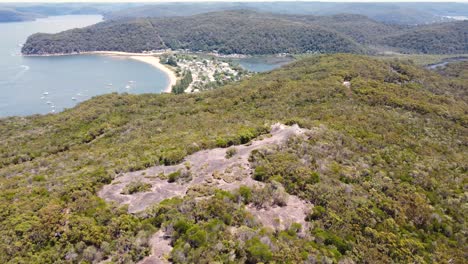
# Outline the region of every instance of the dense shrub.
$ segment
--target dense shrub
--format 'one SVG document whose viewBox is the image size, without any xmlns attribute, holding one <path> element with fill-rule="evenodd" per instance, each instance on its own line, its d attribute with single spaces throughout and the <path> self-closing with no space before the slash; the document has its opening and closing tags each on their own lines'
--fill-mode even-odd
<svg viewBox="0 0 468 264">
<path fill-rule="evenodd" d="M 148 183 L 144 183 L 140 181 L 134 181 L 136 182 L 131 182 L 127 185 L 125 187 L 122 192 L 122 194 L 132 194 L 140 192 L 146 192 L 151 190 L 152 185 Z"/>
</svg>

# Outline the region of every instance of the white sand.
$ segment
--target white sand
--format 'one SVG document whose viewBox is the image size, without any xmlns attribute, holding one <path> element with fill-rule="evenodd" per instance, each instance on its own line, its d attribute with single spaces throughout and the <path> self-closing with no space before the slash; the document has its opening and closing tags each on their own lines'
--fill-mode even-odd
<svg viewBox="0 0 468 264">
<path fill-rule="evenodd" d="M 164 92 L 169 93 L 171 93 L 172 89 L 172 86 L 176 84 L 177 78 L 174 72 L 170 69 L 166 67 L 162 64 L 160 63 L 160 59 L 159 57 L 151 56 L 144 56 L 138 55 L 136 56 L 130 56 L 129 58 L 140 61 L 146 63 L 147 63 L 159 69 L 165 73 L 168 77 L 169 79 L 169 83 Z"/>
<path fill-rule="evenodd" d="M 153 66 L 164 72 L 169 78 L 169 82 L 167 86 L 164 91 L 166 93 L 171 93 L 172 89 L 172 86 L 176 84 L 177 78 L 175 74 L 172 70 L 160 63 L 160 59 L 157 55 L 161 55 L 164 53 L 132 53 L 128 52 L 110 51 L 97 51 L 93 52 L 86 52 L 85 54 L 107 55 L 112 56 L 121 56 L 140 61 L 149 64 Z"/>
</svg>

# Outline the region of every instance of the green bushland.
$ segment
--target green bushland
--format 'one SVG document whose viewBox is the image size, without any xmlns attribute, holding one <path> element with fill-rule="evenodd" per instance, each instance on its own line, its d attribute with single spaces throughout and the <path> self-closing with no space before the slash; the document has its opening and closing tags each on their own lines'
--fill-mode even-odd
<svg viewBox="0 0 468 264">
<path fill-rule="evenodd" d="M 448 68 L 442 75 L 425 70 L 405 61 L 381 61 L 362 56 L 338 54 L 319 56 L 295 62 L 280 69 L 214 90 L 195 94 L 147 94 L 143 95 L 111 94 L 95 97 L 61 113 L 0 119 L 0 263 L 96 262 L 111 256 L 118 264 L 135 262 L 149 253 L 147 239 L 159 227 L 170 232 L 173 246 L 172 259 L 175 263 L 275 261 L 279 263 L 296 263 L 304 261 L 335 261 L 351 259 L 358 263 L 465 262 L 466 214 L 464 186 L 466 182 L 467 102 L 458 94 L 467 92 L 467 83 L 463 67 Z M 141 215 L 131 215 L 97 197 L 96 192 L 120 173 L 139 170 L 155 165 L 179 163 L 187 155 L 199 150 L 245 143 L 264 133 L 276 122 L 295 123 L 312 131 L 310 135 L 291 139 L 283 146 L 253 153 L 250 160 L 261 180 L 269 184 L 263 191 L 254 191 L 244 187 L 231 193 L 219 191 L 207 199 L 181 198 L 164 201 Z M 284 191 L 312 202 L 316 207 L 307 218 L 312 229 L 295 236 L 296 225 L 282 231 L 263 228 L 245 208 L 247 202 L 259 206 L 283 203 L 273 198 L 283 185 Z M 344 79 L 352 81 L 350 89 L 342 85 Z"/>
<path fill-rule="evenodd" d="M 140 192 L 146 192 L 151 190 L 152 185 L 148 183 L 144 183 L 140 181 L 133 181 L 135 182 L 131 182 L 127 185 L 125 187 L 122 192 L 122 194 L 132 194 Z"/>
<path fill-rule="evenodd" d="M 176 83 L 172 88 L 172 93 L 177 94 L 179 94 L 184 93 L 184 92 L 189 86 L 192 82 L 193 81 L 191 71 L 189 70 L 184 72 L 182 78 L 176 82 Z"/>
</svg>

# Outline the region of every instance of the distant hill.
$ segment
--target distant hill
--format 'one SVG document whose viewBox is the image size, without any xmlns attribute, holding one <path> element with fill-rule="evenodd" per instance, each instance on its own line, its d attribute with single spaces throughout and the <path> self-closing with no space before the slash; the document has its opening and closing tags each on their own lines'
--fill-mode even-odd
<svg viewBox="0 0 468 264">
<path fill-rule="evenodd" d="M 75 29 L 56 34 L 36 34 L 29 37 L 21 52 L 28 54 L 63 53 L 103 50 L 111 50 L 135 52 L 165 48 L 210 51 L 216 50 L 226 54 L 236 53 L 243 54 L 269 54 L 287 52 L 293 53 L 316 52 L 326 53 L 345 52 L 361 53 L 365 50 L 350 38 L 333 30 L 327 29 L 316 24 L 300 22 L 283 16 L 278 16 L 247 11 L 227 11 L 210 13 L 188 17 L 157 18 L 135 19 L 103 22 L 96 25 L 81 29 Z"/>
<path fill-rule="evenodd" d="M 83 28 L 70 30 L 57 34 L 45 34 L 41 33 L 35 34 L 29 37 L 23 47 L 22 52 L 27 54 L 68 53 L 90 51 L 96 51 L 111 50 L 116 51 L 139 52 L 146 50 L 159 49 L 165 47 L 161 41 L 150 20 L 146 19 L 135 20 L 122 22 L 106 22 Z"/>
<path fill-rule="evenodd" d="M 260 12 L 267 12 L 281 14 L 312 15 L 333 15 L 343 13 L 363 15 L 378 21 L 389 24 L 411 25 L 433 23 L 449 20 L 443 16 L 468 16 L 468 4 L 460 3 L 362 3 L 314 2 L 292 2 L 240 2 L 214 3 L 210 2 L 184 3 L 166 3 L 154 4 L 125 9 L 109 13 L 105 15 L 106 18 L 111 19 L 145 17 L 162 17 L 194 15 L 208 12 L 226 10 L 247 9 Z"/>
<path fill-rule="evenodd" d="M 0 3 L 0 23 L 5 22 L 12 22 L 27 21 L 42 17 L 65 15 L 99 14 L 103 15 L 107 13 L 117 12 L 118 10 L 132 8 L 142 4 L 118 3 L 15 3 L 9 2 L 11 3 Z"/>
<path fill-rule="evenodd" d="M 243 9 L 257 10 L 254 8 L 249 8 L 249 5 L 241 3 L 228 2 L 224 3 L 218 2 L 206 3 L 188 3 L 180 2 L 178 3 L 166 3 L 146 5 L 132 8 L 129 8 L 105 14 L 105 18 L 111 20 L 126 18 L 135 18 L 158 17 L 188 16 L 205 13 L 219 11 Z"/>
<path fill-rule="evenodd" d="M 380 42 L 381 44 L 403 49 L 409 52 L 413 52 L 435 54 L 455 54 L 468 53 L 468 21 L 459 21 L 457 22 L 445 23 L 422 26 L 407 30 L 401 33 L 383 38 Z"/>
<path fill-rule="evenodd" d="M 325 28 L 336 31 L 351 38 L 357 42 L 363 44 L 367 44 L 376 43 L 383 36 L 398 32 L 409 27 L 405 26 L 393 25 L 382 23 L 362 15 L 346 14 L 335 14 L 337 15 L 325 16 L 316 16 L 306 15 L 302 16 L 292 15 L 286 15 L 288 19 L 300 21 L 307 23 L 318 25 Z"/>
<path fill-rule="evenodd" d="M 451 54 L 449 53 L 464 53 L 467 43 L 465 21 L 419 26 L 406 26 L 385 24 L 360 15 L 339 14 L 331 16 L 285 15 L 262 13 L 245 10 L 234 10 L 208 13 L 185 17 L 153 18 L 136 18 L 107 21 L 86 28 L 70 30 L 56 34 L 36 34 L 29 37 L 21 52 L 26 54 L 74 53 L 89 51 L 104 51 L 108 50 L 138 52 L 167 48 L 174 49 L 187 49 L 193 51 L 216 51 L 226 54 L 249 54 L 304 53 L 308 52 L 327 53 L 345 52 L 350 53 L 367 53 L 384 48 L 402 52 Z M 433 34 L 438 35 L 437 41 L 444 44 L 438 46 L 430 39 Z"/>
<path fill-rule="evenodd" d="M 389 24 L 412 25 L 434 23 L 450 20 L 449 16 L 468 16 L 468 4 L 464 3 L 362 3 L 315 2 L 289 2 L 194 2 L 172 3 L 157 3 L 153 4 L 143 3 L 0 3 L 0 9 L 5 8 L 22 13 L 31 13 L 45 16 L 79 14 L 102 14 L 109 20 L 129 18 L 188 16 L 210 12 L 232 10 L 247 10 L 280 14 L 307 15 L 334 15 L 343 13 L 363 15 L 380 22 Z"/>
<path fill-rule="evenodd" d="M 36 14 L 21 12 L 12 9 L 6 8 L 0 8 L 0 23 L 5 22 L 17 22 L 22 21 L 33 20 L 39 16 L 40 15 Z"/>
</svg>

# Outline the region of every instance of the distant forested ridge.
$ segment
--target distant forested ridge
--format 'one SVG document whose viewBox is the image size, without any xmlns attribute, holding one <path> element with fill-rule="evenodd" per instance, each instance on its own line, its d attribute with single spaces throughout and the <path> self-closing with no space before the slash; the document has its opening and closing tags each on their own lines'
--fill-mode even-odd
<svg viewBox="0 0 468 264">
<path fill-rule="evenodd" d="M 70 30 L 56 34 L 36 34 L 29 37 L 21 52 L 27 54 L 76 53 L 90 51 L 117 51 L 138 52 L 162 49 L 185 49 L 193 51 L 217 51 L 224 54 L 264 54 L 287 53 L 335 53 L 339 52 L 352 53 L 365 53 L 372 52 L 376 46 L 384 46 L 403 52 L 447 54 L 454 53 L 465 53 L 467 44 L 466 30 L 468 26 L 468 21 L 454 22 L 421 26 L 405 26 L 384 24 L 360 15 L 311 16 L 307 15 L 276 15 L 243 10 L 215 12 L 186 17 L 154 18 L 137 18 L 103 22 L 86 28 Z M 435 34 L 440 45 L 430 39 Z"/>
<path fill-rule="evenodd" d="M 161 3 L 135 7 L 104 14 L 106 19 L 134 18 L 141 17 L 160 17 L 185 16 L 217 11 L 242 9 L 279 14 L 314 15 L 334 15 L 346 13 L 351 14 L 363 15 L 380 22 L 391 24 L 409 25 L 424 24 L 439 22 L 450 20 L 447 16 L 468 16 L 468 4 L 464 3 L 373 3 L 350 3 L 328 2 L 312 2 L 300 1 L 294 2 L 289 1 L 285 2 L 235 2 L 199 3 Z"/>
<path fill-rule="evenodd" d="M 464 3 L 363 3 L 317 2 L 294 2 L 288 1 L 286 2 L 190 2 L 168 3 L 44 3 L 0 3 L 0 9 L 8 9 L 15 12 L 29 14 L 25 16 L 19 16 L 17 21 L 30 20 L 32 15 L 44 16 L 86 14 L 102 14 L 106 20 L 113 20 L 125 18 L 169 17 L 178 16 L 187 16 L 211 12 L 231 10 L 247 10 L 280 14 L 309 15 L 334 15 L 346 13 L 366 16 L 377 21 L 388 24 L 413 25 L 435 23 L 453 20 L 453 16 L 468 16 L 468 4 Z M 4 22 L 12 17 L 3 16 L 0 12 L 0 22 Z"/>
<path fill-rule="evenodd" d="M 26 13 L 17 11 L 13 9 L 5 8 L 1 8 L 0 6 L 0 23 L 5 22 L 15 22 L 32 20 L 38 17 L 38 15 L 36 14 Z"/>
<path fill-rule="evenodd" d="M 287 52 L 292 53 L 317 52 L 322 53 L 347 52 L 360 53 L 364 52 L 363 48 L 349 37 L 337 32 L 312 23 L 300 22 L 286 17 L 257 13 L 249 11 L 228 11 L 210 13 L 188 17 L 156 18 L 146 18 L 103 22 L 96 25 L 81 29 L 75 29 L 56 34 L 36 34 L 29 37 L 21 52 L 28 54 L 66 53 L 109 50 L 137 52 L 167 48 L 175 49 L 188 49 L 194 51 L 216 51 L 226 54 L 270 54 Z"/>
<path fill-rule="evenodd" d="M 457 54 L 468 53 L 468 20 L 460 21 L 448 23 L 443 23 L 417 27 L 416 28 L 407 30 L 399 34 L 389 36 L 384 38 L 381 42 L 383 44 L 402 49 L 419 53 L 438 54 L 438 53 L 447 54 Z"/>
<path fill-rule="evenodd" d="M 322 16 L 316 16 L 306 15 L 302 16 L 296 15 L 284 15 L 283 18 L 298 21 L 305 23 L 317 25 L 340 33 L 348 37 L 361 44 L 369 44 L 378 43 L 382 37 L 408 28 L 408 26 L 394 25 L 386 24 L 369 18 L 363 15 L 347 14 L 336 14 L 338 15 Z"/>
<path fill-rule="evenodd" d="M 127 3 L 14 3 L 10 1 L 9 3 L 0 3 L 0 23 L 5 22 L 17 22 L 35 20 L 33 19 L 51 16 L 72 15 L 100 15 L 109 14 L 124 9 L 131 9 L 142 4 L 134 3 L 135 4 Z"/>
</svg>

